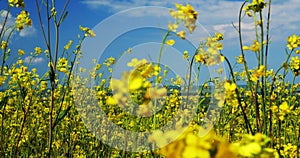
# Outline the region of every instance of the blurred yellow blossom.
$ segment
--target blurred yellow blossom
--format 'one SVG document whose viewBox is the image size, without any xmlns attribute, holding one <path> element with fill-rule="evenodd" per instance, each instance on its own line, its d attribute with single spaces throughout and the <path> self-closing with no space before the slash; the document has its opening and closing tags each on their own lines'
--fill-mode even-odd
<svg viewBox="0 0 300 158">
<path fill-rule="evenodd" d="M 170 14 L 177 20 L 180 22 L 183 21 L 184 23 L 184 24 L 191 34 L 193 32 L 196 27 L 196 23 L 198 14 L 190 4 L 188 4 L 185 6 L 181 4 L 175 4 L 177 11 L 171 10 L 170 9 Z"/>
<path fill-rule="evenodd" d="M 169 39 L 171 40 L 166 41 L 166 44 L 170 46 L 172 46 L 176 43 L 175 42 L 173 39 Z"/>
<path fill-rule="evenodd" d="M 1 49 L 3 50 L 7 48 L 8 43 L 6 41 L 2 41 L 1 44 Z"/>
<path fill-rule="evenodd" d="M 182 30 L 182 31 L 177 32 L 177 37 L 178 35 L 181 39 L 185 39 L 185 36 L 186 32 Z"/>
<path fill-rule="evenodd" d="M 20 49 L 18 49 L 18 55 L 22 56 L 23 55 L 25 54 L 24 50 Z"/>
<path fill-rule="evenodd" d="M 261 44 L 256 40 L 254 40 L 253 45 L 249 46 L 243 46 L 243 50 L 249 50 L 253 52 L 259 52 L 260 50 L 260 48 Z"/>
</svg>

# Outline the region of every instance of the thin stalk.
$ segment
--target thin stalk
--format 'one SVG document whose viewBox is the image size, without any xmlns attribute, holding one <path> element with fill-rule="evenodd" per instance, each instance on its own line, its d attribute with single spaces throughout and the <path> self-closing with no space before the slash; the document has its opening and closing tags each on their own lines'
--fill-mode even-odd
<svg viewBox="0 0 300 158">
<path fill-rule="evenodd" d="M 262 124 L 262 128 L 261 132 L 265 134 L 266 134 L 267 130 L 267 121 L 266 104 L 266 71 L 268 69 L 267 64 L 266 56 L 264 52 L 264 37 L 263 20 L 262 11 L 260 11 L 260 16 L 261 24 L 260 29 L 261 27 L 261 65 L 264 65 L 265 67 L 264 72 L 261 78 L 262 85 L 261 89 L 262 95 L 262 111 L 263 115 Z M 268 43 L 265 44 L 268 45 Z"/>
<path fill-rule="evenodd" d="M 164 37 L 163 36 L 162 42 L 160 46 L 159 54 L 158 59 L 158 67 L 160 67 L 161 58 L 163 53 L 163 49 L 168 36 L 169 36 L 170 32 L 170 30 L 168 30 Z M 154 115 L 153 118 L 154 130 L 156 127 L 156 115 Z M 159 79 L 157 75 L 156 77 L 156 81 L 155 85 L 157 89 L 158 87 L 158 79 Z M 154 106 L 156 109 L 157 101 L 155 98 Z"/>
<path fill-rule="evenodd" d="M 242 18 L 242 14 L 243 8 L 247 2 L 246 0 L 242 5 L 240 9 L 239 16 L 238 28 L 237 32 L 238 30 L 239 39 L 241 54 L 244 60 L 243 61 L 244 68 L 246 73 L 247 79 L 248 81 L 246 82 L 250 85 L 248 85 L 250 89 L 254 102 L 256 108 L 257 110 L 258 108 L 258 103 L 256 91 L 254 94 L 252 87 L 254 86 L 252 86 L 252 82 L 250 78 L 250 73 L 249 75 L 248 67 L 247 63 L 245 59 L 245 56 L 243 48 L 242 33 L 241 29 L 242 23 L 241 25 Z M 256 118 L 257 124 L 260 124 L 260 119 L 258 118 L 260 117 Z M 259 116 L 258 111 L 256 110 L 256 116 Z"/>
<path fill-rule="evenodd" d="M 8 4 L 8 8 L 5 16 L 4 21 L 2 25 L 2 27 L 0 32 L 0 36 L 1 38 L 3 33 L 8 20 L 9 13 L 10 13 L 11 8 Z"/>
<path fill-rule="evenodd" d="M 265 61 L 264 66 L 265 64 L 266 68 L 264 71 L 265 76 L 266 75 L 266 71 L 268 67 L 268 58 L 269 44 L 270 36 L 269 38 L 270 30 L 270 24 L 271 12 L 271 8 L 272 0 L 269 0 L 268 11 L 266 27 L 266 39 L 265 56 Z M 272 112 L 273 111 L 269 110 L 270 114 L 270 127 L 269 131 L 271 131 L 272 123 Z M 267 124 L 264 124 L 264 130 L 267 130 Z M 272 132 L 270 132 L 271 140 L 273 140 Z M 263 85 L 264 83 L 265 87 L 267 82 L 265 78 Z M 266 87 L 264 90 L 264 94 L 268 93 L 266 92 Z M 269 106 L 271 106 L 270 104 Z M 270 100 L 269 101 L 270 103 Z"/>
<path fill-rule="evenodd" d="M 237 88 L 236 87 L 235 92 L 236 92 L 239 106 L 240 107 L 242 112 L 243 118 L 244 119 L 247 132 L 247 133 L 251 133 L 252 135 L 254 134 L 249 121 L 245 112 L 245 110 L 242 105 L 242 102 L 240 96 L 239 89 Z M 223 55 L 227 64 L 228 64 L 230 71 L 230 73 L 232 77 L 233 82 L 236 84 L 237 84 L 235 79 L 233 70 L 231 65 L 228 59 Z M 246 107 L 247 107 L 247 103 L 245 102 Z"/>
</svg>

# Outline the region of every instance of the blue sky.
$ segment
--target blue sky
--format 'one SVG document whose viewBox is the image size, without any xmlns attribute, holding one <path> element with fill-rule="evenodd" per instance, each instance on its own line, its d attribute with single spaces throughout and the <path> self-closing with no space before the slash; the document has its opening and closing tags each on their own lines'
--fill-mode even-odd
<svg viewBox="0 0 300 158">
<path fill-rule="evenodd" d="M 164 1 L 150 0 L 71 0 L 68 10 L 69 14 L 67 18 L 61 27 L 61 49 L 70 39 L 76 41 L 79 30 L 79 25 L 86 26 L 92 28 L 111 16 L 121 11 L 132 8 L 144 6 L 156 6 L 174 8 L 173 3 L 189 3 L 193 5 L 195 9 L 199 14 L 199 22 L 209 33 L 220 32 L 224 33 L 224 48 L 223 53 L 233 61 L 235 56 L 239 55 L 239 51 L 237 33 L 232 26 L 232 23 L 237 24 L 239 8 L 243 1 L 235 0 L 192 0 L 188 1 L 184 0 L 168 0 Z M 284 59 L 285 55 L 284 51 L 286 43 L 286 38 L 293 33 L 299 34 L 300 20 L 297 16 L 300 12 L 300 0 L 273 0 L 271 23 L 271 38 L 272 42 L 269 55 L 269 66 L 277 69 Z M 16 52 L 17 49 L 22 48 L 28 53 L 33 50 L 35 46 L 39 46 L 44 47 L 37 17 L 37 12 L 35 6 L 35 1 L 26 1 L 26 9 L 31 13 L 31 17 L 33 21 L 33 26 L 19 33 L 13 35 L 11 42 L 12 53 Z M 251 19 L 245 17 L 243 24 L 244 39 L 246 44 L 250 44 L 254 38 L 253 23 Z M 39 67 L 39 72 L 46 71 L 45 63 L 47 60 L 43 55 L 34 60 L 33 67 Z M 159 40 L 151 36 L 148 29 L 144 34 L 139 31 L 132 35 L 133 39 L 137 39 L 137 35 L 142 35 L 144 38 L 147 37 L 148 42 L 158 42 Z M 254 67 L 255 56 L 252 52 L 246 52 L 249 65 Z M 9 20 L 12 24 L 17 13 L 13 10 Z M 59 11 L 63 6 L 63 0 L 57 0 L 57 7 Z M 0 1 L 1 10 L 6 9 L 6 0 Z M 127 43 L 131 48 L 134 41 L 128 42 L 123 45 L 124 49 Z M 111 26 L 111 30 L 117 29 L 124 26 Z M 142 15 L 146 12 L 136 12 L 136 15 Z M 118 54 L 119 48 L 111 51 Z M 107 36 L 102 36 L 98 33 L 97 37 L 105 38 Z M 3 16 L 0 16 L 0 25 L 3 20 Z M 155 15 L 160 16 L 160 12 L 152 14 Z M 180 50 L 180 45 L 175 47 Z M 26 60 L 26 54 L 23 59 Z M 172 59 L 170 55 L 169 59 Z"/>
</svg>

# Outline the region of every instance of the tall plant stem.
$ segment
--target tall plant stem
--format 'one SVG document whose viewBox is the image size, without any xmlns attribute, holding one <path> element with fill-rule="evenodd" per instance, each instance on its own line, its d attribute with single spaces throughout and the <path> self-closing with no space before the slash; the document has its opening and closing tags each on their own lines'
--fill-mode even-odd
<svg viewBox="0 0 300 158">
<path fill-rule="evenodd" d="M 240 9 L 239 15 L 238 28 L 239 41 L 241 53 L 243 60 L 244 58 L 243 63 L 247 78 L 248 81 L 247 82 L 253 98 L 255 106 L 256 116 L 257 128 L 259 128 L 260 120 L 259 116 L 259 112 L 257 96 L 257 91 L 254 92 L 253 89 L 252 83 L 248 69 L 248 67 L 247 63 L 245 59 L 245 56 L 243 48 L 242 33 L 242 23 L 241 25 L 242 18 L 242 14 L 243 8 L 247 2 L 246 0 L 242 5 Z"/>
<path fill-rule="evenodd" d="M 251 133 L 252 135 L 254 134 L 249 121 L 245 112 L 245 110 L 243 106 L 242 107 L 242 102 L 240 96 L 239 89 L 237 88 L 236 87 L 235 92 L 237 96 L 239 106 L 241 109 L 242 114 L 244 119 L 247 132 L 247 133 Z M 237 84 L 235 79 L 233 69 L 228 59 L 223 55 L 227 64 L 228 64 L 230 71 L 230 73 L 232 77 L 233 82 L 236 84 Z M 246 106 L 244 107 L 247 107 L 247 105 L 245 101 Z"/>
</svg>

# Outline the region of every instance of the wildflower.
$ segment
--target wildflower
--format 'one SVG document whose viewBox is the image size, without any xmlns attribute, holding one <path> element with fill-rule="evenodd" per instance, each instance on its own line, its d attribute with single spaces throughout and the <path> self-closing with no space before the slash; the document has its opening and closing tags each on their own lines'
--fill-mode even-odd
<svg viewBox="0 0 300 158">
<path fill-rule="evenodd" d="M 173 46 L 175 43 L 176 42 L 172 39 L 169 40 L 165 43 L 170 46 Z"/>
<path fill-rule="evenodd" d="M 227 82 L 224 84 L 224 87 L 226 91 L 231 91 L 229 92 L 235 91 L 236 87 L 237 88 L 236 84 L 232 82 L 233 83 Z"/>
<path fill-rule="evenodd" d="M 189 31 L 191 33 L 193 32 L 196 27 L 196 22 L 198 14 L 190 4 L 188 4 L 185 6 L 184 6 L 181 4 L 175 4 L 177 11 L 171 10 L 170 9 L 170 14 L 177 20 L 179 21 L 183 21 L 185 26 Z"/>
<path fill-rule="evenodd" d="M 244 61 L 244 59 L 242 55 L 241 55 L 237 57 L 236 56 L 237 63 L 242 64 Z"/>
<path fill-rule="evenodd" d="M 294 56 L 291 58 L 290 65 L 290 66 L 296 77 L 297 76 L 300 74 L 300 58 L 298 56 Z"/>
<path fill-rule="evenodd" d="M 1 86 L 5 83 L 6 77 L 4 76 L 0 76 L 0 86 Z"/>
<path fill-rule="evenodd" d="M 115 58 L 111 57 L 109 59 L 108 57 L 108 61 L 110 64 L 114 64 L 115 62 Z"/>
<path fill-rule="evenodd" d="M 249 50 L 253 52 L 259 52 L 260 50 L 260 46 L 261 44 L 256 40 L 254 40 L 253 45 L 249 46 L 251 47 L 247 46 L 243 46 L 243 50 Z"/>
<path fill-rule="evenodd" d="M 265 66 L 261 65 L 260 66 L 257 70 L 254 70 L 251 76 L 251 80 L 255 82 L 258 81 L 259 77 L 263 75 L 264 74 Z"/>
<path fill-rule="evenodd" d="M 283 147 L 282 154 L 283 152 L 284 156 L 291 157 L 297 157 L 297 145 L 293 145 L 290 143 L 286 144 L 284 144 Z"/>
<path fill-rule="evenodd" d="M 98 71 L 96 70 L 100 70 L 101 66 L 100 64 L 96 64 L 95 70 Z"/>
<path fill-rule="evenodd" d="M 266 2 L 265 4 L 264 0 L 252 0 L 252 3 L 251 3 L 243 8 L 245 10 L 247 14 L 247 15 L 250 14 L 251 16 L 251 13 L 247 13 L 248 12 L 251 10 L 256 13 L 256 12 L 260 12 L 261 11 L 266 7 Z"/>
<path fill-rule="evenodd" d="M 8 44 L 6 41 L 2 41 L 1 45 L 1 49 L 4 50 L 7 48 Z"/>
<path fill-rule="evenodd" d="M 176 30 L 178 27 L 178 25 L 177 24 L 173 24 L 169 22 L 168 25 L 168 29 L 171 31 L 176 32 Z"/>
<path fill-rule="evenodd" d="M 35 55 L 40 55 L 42 53 L 42 49 L 39 47 L 35 47 L 34 51 L 35 49 Z"/>
<path fill-rule="evenodd" d="M 178 33 L 177 31 L 177 37 L 178 35 L 181 39 L 185 39 L 185 35 L 187 33 L 184 31 L 179 31 Z"/>
<path fill-rule="evenodd" d="M 257 23 L 258 26 L 262 26 L 263 22 L 263 20 L 258 20 Z"/>
<path fill-rule="evenodd" d="M 70 40 L 69 41 L 64 47 L 65 50 L 68 50 L 72 44 L 73 42 L 74 41 Z"/>
<path fill-rule="evenodd" d="M 143 86 L 143 78 L 141 76 L 134 74 L 132 75 L 131 75 L 129 79 L 128 86 L 129 91 L 133 91 L 137 90 Z"/>
<path fill-rule="evenodd" d="M 109 105 L 116 105 L 117 103 L 117 102 L 114 98 L 113 96 L 108 96 L 106 100 L 106 104 Z"/>
<path fill-rule="evenodd" d="M 195 54 L 195 58 L 196 62 L 201 62 L 203 64 L 207 63 L 206 62 L 204 57 L 202 53 L 201 55 L 200 53 L 196 55 Z"/>
<path fill-rule="evenodd" d="M 127 63 L 127 66 L 130 67 L 136 67 L 140 65 L 143 65 L 147 63 L 147 60 L 143 58 L 142 60 L 138 60 L 137 58 L 133 58 L 132 57 L 131 62 Z"/>
<path fill-rule="evenodd" d="M 287 38 L 287 47 L 291 50 L 292 50 L 300 46 L 300 37 L 294 34 L 290 36 Z"/>
<path fill-rule="evenodd" d="M 25 5 L 24 1 L 22 0 L 8 0 L 9 5 L 12 7 L 15 7 L 13 6 L 18 7 L 24 7 Z"/>
<path fill-rule="evenodd" d="M 223 34 L 222 33 L 216 32 L 215 35 L 215 39 L 218 41 L 223 40 Z"/>
<path fill-rule="evenodd" d="M 190 58 L 187 50 L 185 50 L 183 54 L 183 58 L 185 59 L 189 59 Z"/>
<path fill-rule="evenodd" d="M 23 55 L 25 54 L 24 50 L 20 49 L 18 49 L 18 55 L 22 56 Z"/>
<path fill-rule="evenodd" d="M 282 113 L 286 114 L 290 112 L 290 109 L 287 103 L 288 102 L 283 102 L 279 107 L 279 108 Z"/>
<path fill-rule="evenodd" d="M 80 24 L 80 30 L 84 32 L 85 34 L 84 35 L 85 37 L 90 36 L 90 37 L 94 37 L 97 35 L 94 33 L 95 32 L 90 29 L 91 28 L 86 27 L 82 27 Z"/>
<path fill-rule="evenodd" d="M 16 21 L 15 20 L 17 30 L 19 31 L 25 28 L 25 24 L 26 26 L 30 26 L 32 25 L 32 21 L 29 17 L 29 13 L 26 11 L 22 10 L 20 14 L 17 16 Z"/>
<path fill-rule="evenodd" d="M 68 66 L 68 60 L 65 58 L 61 58 L 58 60 L 58 64 L 57 67 L 58 71 L 66 73 L 68 73 L 68 68 L 69 70 L 70 66 Z"/>
</svg>

